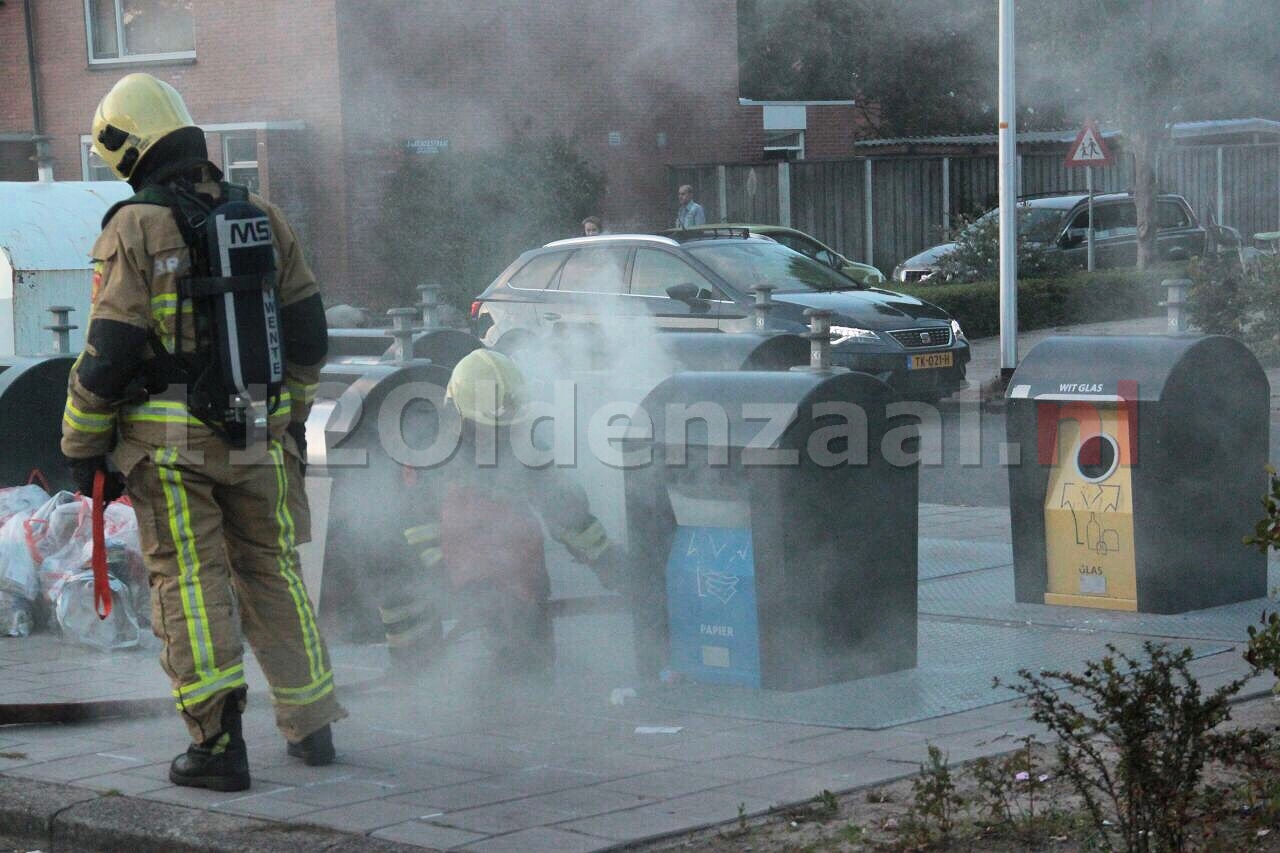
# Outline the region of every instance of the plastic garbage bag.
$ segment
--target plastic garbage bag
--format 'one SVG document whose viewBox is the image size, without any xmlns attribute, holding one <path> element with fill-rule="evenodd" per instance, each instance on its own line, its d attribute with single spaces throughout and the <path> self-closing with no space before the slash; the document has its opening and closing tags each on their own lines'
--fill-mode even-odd
<svg viewBox="0 0 1280 853">
<path fill-rule="evenodd" d="M 89 499 L 72 495 L 69 499 L 60 499 L 65 492 L 55 496 L 36 513 L 46 512 L 47 518 L 43 529 L 37 532 L 34 548 L 39 557 L 39 585 L 51 604 L 54 600 L 52 590 L 59 581 L 90 567 L 92 558 L 92 503 Z M 110 569 L 117 578 L 135 587 L 147 587 L 147 581 L 138 536 L 136 513 L 128 503 L 117 501 L 107 506 L 104 512 L 104 531 L 109 560 L 114 551 L 117 557 Z"/>
<path fill-rule="evenodd" d="M 37 573 L 38 565 L 38 555 L 30 545 L 28 534 L 34 511 L 21 511 L 10 517 L 0 528 L 0 591 L 12 593 L 33 602 L 40 590 Z"/>
<path fill-rule="evenodd" d="M 33 484 L 23 486 L 4 488 L 0 488 L 0 524 L 19 512 L 35 510 L 48 501 L 49 497 L 48 493 L 38 485 Z"/>
<path fill-rule="evenodd" d="M 110 616 L 104 620 L 99 619 L 94 602 L 93 571 L 83 571 L 61 579 L 55 585 L 52 592 L 57 623 L 65 638 L 104 651 L 122 650 L 137 647 L 140 640 L 140 627 L 133 608 L 129 587 L 118 578 L 109 577 L 109 585 L 113 601 Z"/>
<path fill-rule="evenodd" d="M 33 625 L 33 605 L 30 600 L 10 592 L 0 591 L 0 636 L 13 637 L 25 637 L 30 635 Z"/>
</svg>

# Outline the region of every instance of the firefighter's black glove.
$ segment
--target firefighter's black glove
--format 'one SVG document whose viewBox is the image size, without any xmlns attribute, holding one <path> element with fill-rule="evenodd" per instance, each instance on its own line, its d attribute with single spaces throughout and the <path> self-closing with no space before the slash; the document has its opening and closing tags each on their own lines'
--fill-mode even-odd
<svg viewBox="0 0 1280 853">
<path fill-rule="evenodd" d="M 125 479 L 121 473 L 110 469 L 105 455 L 83 458 L 67 458 L 68 467 L 72 478 L 78 490 L 83 496 L 92 498 L 95 476 L 100 470 L 105 476 L 103 495 L 105 503 L 110 503 L 121 497 L 125 490 Z"/>
<path fill-rule="evenodd" d="M 305 477 L 307 462 L 307 444 L 305 430 L 305 425 L 303 422 L 291 421 L 286 428 L 286 432 L 292 437 L 297 447 L 301 464 L 301 473 Z"/>
<path fill-rule="evenodd" d="M 623 586 L 628 571 L 629 561 L 627 551 L 615 544 L 611 544 L 591 566 L 602 586 L 609 590 L 617 590 Z"/>
</svg>

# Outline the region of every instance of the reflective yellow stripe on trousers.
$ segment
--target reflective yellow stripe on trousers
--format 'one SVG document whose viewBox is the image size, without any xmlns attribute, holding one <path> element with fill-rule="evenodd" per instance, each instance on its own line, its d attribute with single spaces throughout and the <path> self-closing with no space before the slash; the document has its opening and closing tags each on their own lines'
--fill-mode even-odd
<svg viewBox="0 0 1280 853">
<path fill-rule="evenodd" d="M 289 704 L 308 704 L 317 700 L 332 690 L 332 674 L 322 659 L 321 644 L 312 609 L 303 584 L 296 570 L 297 558 L 293 520 L 287 505 L 288 486 L 282 445 L 278 440 L 272 440 L 270 453 L 277 476 L 277 501 L 275 514 L 279 530 L 278 543 L 280 547 L 279 565 L 281 575 L 285 580 L 294 603 L 309 663 L 311 683 L 298 688 L 274 688 L 273 693 L 279 701 Z"/>
<path fill-rule="evenodd" d="M 203 679 L 193 684 L 182 686 L 172 692 L 173 697 L 179 700 L 177 706 L 180 711 L 184 709 L 184 704 L 197 704 L 224 690 L 230 690 L 245 684 L 243 665 L 238 664 L 223 672 L 219 673 L 209 679 Z"/>
<path fill-rule="evenodd" d="M 165 496 L 170 534 L 174 543 L 179 570 L 179 589 L 197 681 L 193 687 L 219 680 L 225 674 L 218 670 L 214 659 L 212 639 L 199 576 L 200 564 L 195 535 L 191 526 L 190 510 L 181 473 L 175 466 L 178 456 L 177 449 L 161 448 L 155 451 L 154 459 Z M 180 695 L 180 709 L 185 695 Z"/>
</svg>

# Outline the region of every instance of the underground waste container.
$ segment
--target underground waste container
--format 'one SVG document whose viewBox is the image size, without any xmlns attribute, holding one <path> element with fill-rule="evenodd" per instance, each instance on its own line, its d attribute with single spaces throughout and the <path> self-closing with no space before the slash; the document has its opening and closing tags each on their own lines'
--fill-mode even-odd
<svg viewBox="0 0 1280 853">
<path fill-rule="evenodd" d="M 914 666 L 916 657 L 917 476 L 918 418 L 886 408 L 898 399 L 890 387 L 870 375 L 850 372 L 762 372 L 680 372 L 658 385 L 640 405 L 653 427 L 633 421 L 625 486 L 637 660 L 642 675 L 652 677 L 665 667 L 693 681 L 794 691 Z M 901 448 L 903 459 L 883 451 L 887 445 Z"/>
<path fill-rule="evenodd" d="M 72 355 L 29 356 L 0 356 L 0 449 L 0 487 L 25 484 L 33 471 L 43 472 L 52 489 L 73 488 L 60 447 L 61 425 L 66 398 L 69 371 L 76 357 Z"/>
<path fill-rule="evenodd" d="M 1007 440 L 1019 447 L 1017 464 L 1008 467 L 1016 601 L 1159 613 L 1176 613 L 1262 597 L 1267 593 L 1266 555 L 1241 543 L 1261 516 L 1269 447 L 1269 383 L 1258 361 L 1244 345 L 1224 336 L 1075 336 L 1050 338 L 1031 349 L 1010 380 L 1007 396 Z"/>
<path fill-rule="evenodd" d="M 345 638 L 360 641 L 379 640 L 383 634 L 378 610 L 384 594 L 384 568 L 380 562 L 399 552 L 395 546 L 412 522 L 414 501 L 441 479 L 404 463 L 433 448 L 440 433 L 440 411 L 451 370 L 423 360 L 369 364 L 330 362 L 322 371 L 317 399 L 307 423 L 309 491 L 325 497 L 325 529 L 313 529 L 313 537 L 324 536 L 323 578 L 319 611 L 329 628 Z M 318 502 L 313 495 L 313 514 Z"/>
</svg>

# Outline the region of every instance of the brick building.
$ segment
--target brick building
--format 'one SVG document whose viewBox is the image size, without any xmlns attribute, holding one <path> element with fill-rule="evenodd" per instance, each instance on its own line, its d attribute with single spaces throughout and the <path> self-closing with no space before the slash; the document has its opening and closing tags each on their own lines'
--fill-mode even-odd
<svg viewBox="0 0 1280 853">
<path fill-rule="evenodd" d="M 385 0 L 372 3 L 232 0 L 204 4 L 183 0 L 30 0 L 36 79 L 44 135 L 50 140 L 55 180 L 109 177 L 89 150 L 88 128 L 98 99 L 125 72 L 145 69 L 181 90 L 195 119 L 208 132 L 211 157 L 235 180 L 254 184 L 292 217 L 332 299 L 360 300 L 377 258 L 368 257 L 386 178 L 405 157 L 423 157 L 555 132 L 573 139 L 582 155 L 609 178 L 602 214 L 616 227 L 663 227 L 673 214 L 666 164 L 760 160 L 768 156 L 847 156 L 854 137 L 851 107 L 810 107 L 797 147 L 796 128 L 769 126 L 769 116 L 796 116 L 796 105 L 769 106 L 738 101 L 736 0 L 600 0 L 594 4 L 561 0 Z M 0 2 L 0 94 L 0 180 L 34 180 L 34 120 L 23 0 Z"/>
</svg>

